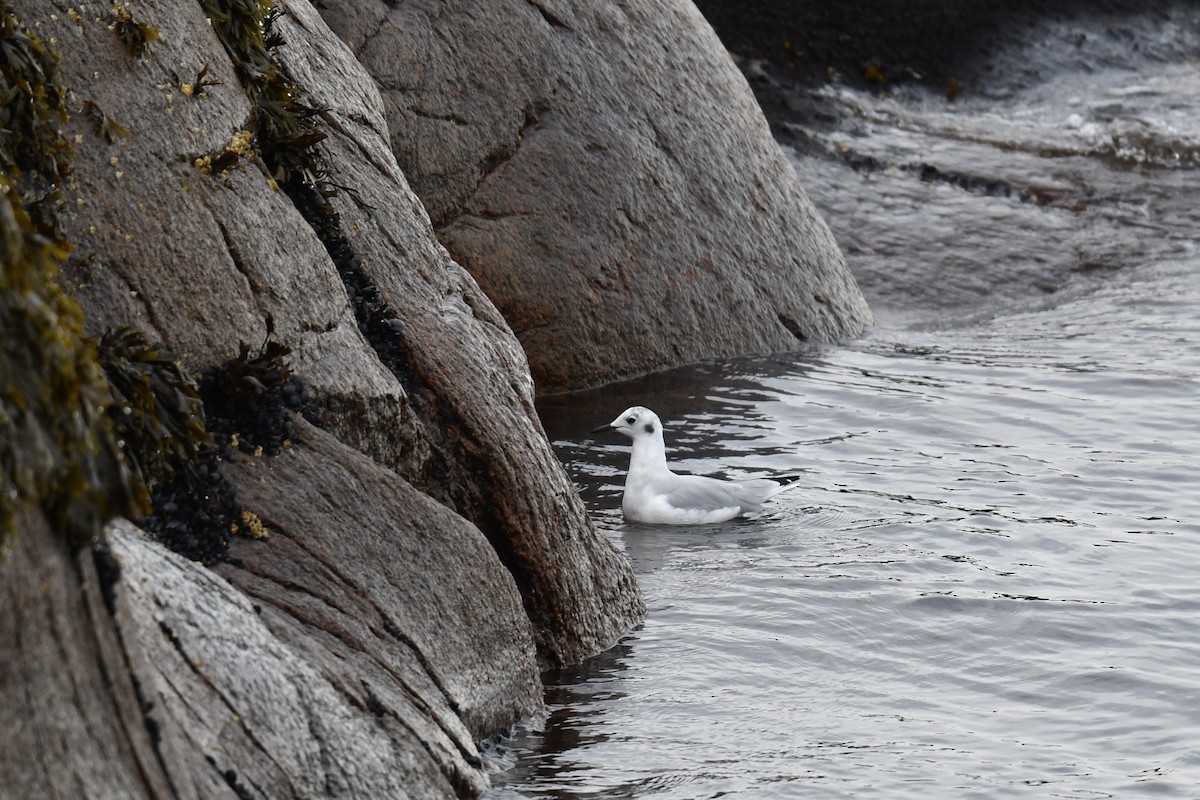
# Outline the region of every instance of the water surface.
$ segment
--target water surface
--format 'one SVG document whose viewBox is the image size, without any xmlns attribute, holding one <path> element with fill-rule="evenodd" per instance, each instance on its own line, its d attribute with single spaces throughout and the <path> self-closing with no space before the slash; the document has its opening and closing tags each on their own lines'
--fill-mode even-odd
<svg viewBox="0 0 1200 800">
<path fill-rule="evenodd" d="M 811 133 L 815 145 L 796 166 L 835 232 L 881 320 L 862 340 L 798 353 L 707 364 L 542 404 L 543 421 L 599 524 L 632 561 L 648 604 L 647 620 L 611 651 L 576 670 L 548 674 L 547 719 L 535 720 L 491 751 L 498 765 L 490 798 L 1054 798 L 1200 797 L 1200 484 L 1195 473 L 1200 440 L 1200 256 L 1195 249 L 1200 66 L 1175 62 L 1139 72 L 1083 73 L 996 104 L 956 105 L 921 95 L 882 98 L 829 88 L 848 115 L 838 129 Z M 732 476 L 799 472 L 801 488 L 778 497 L 761 518 L 714 526 L 673 528 L 623 524 L 618 505 L 628 448 L 586 433 L 635 402 L 652 406 L 665 421 L 669 456 L 681 471 Z"/>
</svg>

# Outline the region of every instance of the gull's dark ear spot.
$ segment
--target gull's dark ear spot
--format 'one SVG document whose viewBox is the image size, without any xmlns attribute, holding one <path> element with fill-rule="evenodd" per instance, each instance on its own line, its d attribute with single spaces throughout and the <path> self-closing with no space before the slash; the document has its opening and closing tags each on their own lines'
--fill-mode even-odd
<svg viewBox="0 0 1200 800">
<path fill-rule="evenodd" d="M 644 426 L 644 430 L 648 433 L 654 433 L 655 429 L 653 423 L 648 423 Z"/>
</svg>

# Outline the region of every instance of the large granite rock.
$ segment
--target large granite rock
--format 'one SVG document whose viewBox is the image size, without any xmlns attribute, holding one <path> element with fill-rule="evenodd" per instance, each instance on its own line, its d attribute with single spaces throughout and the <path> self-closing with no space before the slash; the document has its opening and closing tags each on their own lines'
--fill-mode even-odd
<svg viewBox="0 0 1200 800">
<path fill-rule="evenodd" d="M 222 568 L 230 581 L 160 546 L 123 519 L 111 526 L 102 559 L 86 548 L 74 555 L 38 512 L 26 508 L 0 570 L 6 610 L 0 617 L 0 703 L 6 734 L 0 769 L 4 797 L 157 798 L 435 798 L 476 796 L 488 783 L 475 743 L 506 719 L 510 724 L 540 701 L 532 638 L 514 584 L 476 529 L 327 434 L 314 433 L 313 442 L 271 463 L 248 461 L 234 468 L 251 504 L 272 521 L 271 540 L 240 542 L 234 559 Z M 288 496 L 304 475 L 322 478 L 328 496 Z"/>
<path fill-rule="evenodd" d="M 334 121 L 326 145 L 335 183 L 354 188 L 333 199 L 340 213 L 348 250 L 404 323 L 398 339 L 405 357 L 388 361 L 423 427 L 430 457 L 413 481 L 459 510 L 485 533 L 521 588 L 545 664 L 571 664 L 606 647 L 644 611 L 628 562 L 591 526 L 582 503 L 545 438 L 532 401 L 533 385 L 522 348 L 491 301 L 433 237 L 428 218 L 390 152 L 382 103 L 372 81 L 306 1 L 290 0 L 280 5 L 289 11 L 279 27 L 288 43 L 279 53 L 287 68 Z"/>
<path fill-rule="evenodd" d="M 175 797 L 143 717 L 136 685 L 104 601 L 92 554 L 76 561 L 60 533 L 53 530 L 44 515 L 29 503 L 18 510 L 14 534 L 0 561 L 0 665 L 0 716 L 6 741 L 0 751 L 0 788 L 4 797 L 153 798 Z"/>
<path fill-rule="evenodd" d="M 520 718 L 541 701 L 532 634 L 514 583 L 478 529 L 326 433 L 306 428 L 303 441 L 274 459 L 240 457 L 228 470 L 243 505 L 264 520 L 269 539 L 237 538 L 216 574 L 196 566 L 119 524 L 109 538 L 121 577 L 115 588 L 117 624 L 126 646 L 140 655 L 134 673 L 174 781 L 195 786 L 197 797 L 210 797 L 213 776 L 229 781 L 230 770 L 253 797 L 472 797 L 488 785 L 475 742 Z"/>
<path fill-rule="evenodd" d="M 321 12 L 381 85 L 394 153 L 450 253 L 471 272 L 517 333 L 542 393 L 578 389 L 712 356 L 791 349 L 804 340 L 828 340 L 858 333 L 871 317 L 836 245 L 773 139 L 747 84 L 699 13 L 688 0 L 593 3 L 582 0 L 464 0 L 394 3 L 383 0 L 325 0 Z"/>
<path fill-rule="evenodd" d="M 545 438 L 532 405 L 532 382 L 519 342 L 471 277 L 446 254 L 390 152 L 382 101 L 368 75 L 307 2 L 282 3 L 275 54 L 311 105 L 322 107 L 322 166 L 341 191 L 320 236 L 244 144 L 256 112 L 200 4 L 146 0 L 129 7 L 137 20 L 158 28 L 147 58 L 134 58 L 113 29 L 115 10 L 39 0 L 13 0 L 20 22 L 60 52 L 59 75 L 72 92 L 73 114 L 63 127 L 75 150 L 63 224 L 74 249 L 60 276 L 85 309 L 90 333 L 130 324 L 169 347 L 194 375 L 220 374 L 245 342 L 256 348 L 269 337 L 292 348 L 292 368 L 311 393 L 327 431 L 293 418 L 296 434 L 282 452 L 255 457 L 227 448 L 221 468 L 241 507 L 273 533 L 268 539 L 233 538 L 228 560 L 212 571 L 118 526 L 109 558 L 70 551 L 37 510 L 22 509 L 0 568 L 7 609 L 0 624 L 0 717 L 9 736 L 0 755 L 0 785 L 15 796 L 146 797 L 467 797 L 487 785 L 474 743 L 540 705 L 539 667 L 577 661 L 610 645 L 644 610 L 628 563 L 594 527 Z M 356 316 L 349 273 L 386 302 L 386 341 Z M 224 162 L 225 169 L 201 170 L 205 157 Z"/>
<path fill-rule="evenodd" d="M 333 201 L 341 215 L 340 234 L 357 267 L 376 286 L 398 319 L 384 355 L 364 338 L 332 254 L 287 196 L 249 158 L 219 174 L 204 175 L 195 159 L 225 151 L 238 133 L 252 127 L 253 108 L 200 8 L 163 2 L 138 4 L 138 16 L 161 30 L 148 60 L 133 60 L 102 21 L 44 20 L 61 44 L 63 75 L 82 103 L 91 102 L 130 133 L 110 144 L 100 139 L 92 115 L 78 114 L 69 125 L 76 142 L 74 204 L 65 222 L 76 247 L 63 278 L 85 307 L 92 329 L 134 323 L 179 355 L 194 373 L 204 373 L 236 355 L 241 341 L 257 345 L 266 338 L 269 318 L 276 338 L 293 349 L 293 369 L 313 393 L 331 431 L 461 514 L 482 529 L 521 587 L 545 664 L 572 663 L 607 646 L 639 617 L 642 606 L 631 572 L 621 555 L 595 530 L 542 432 L 532 405 L 532 384 L 520 345 L 490 302 L 436 240 L 424 211 L 389 151 L 382 103 L 368 75 L 307 2 L 278 3 L 285 14 L 274 26 L 285 42 L 275 53 L 311 105 L 324 109 L 323 161 L 331 182 L 346 189 Z M 206 96 L 185 96 L 178 88 L 208 64 Z M 32 2 L 25 19 L 37 19 L 40 5 Z"/>
</svg>

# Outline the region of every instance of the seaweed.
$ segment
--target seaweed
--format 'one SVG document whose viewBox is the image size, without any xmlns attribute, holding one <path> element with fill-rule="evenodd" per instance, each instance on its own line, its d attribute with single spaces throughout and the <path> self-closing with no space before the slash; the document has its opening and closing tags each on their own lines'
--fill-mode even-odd
<svg viewBox="0 0 1200 800">
<path fill-rule="evenodd" d="M 203 405 L 195 383 L 172 356 L 149 342 L 145 336 L 131 327 L 107 331 L 98 339 L 98 353 L 115 401 L 107 408 L 110 421 L 135 480 L 135 490 L 144 513 L 150 509 L 150 492 L 172 482 L 188 463 L 198 458 L 204 446 L 212 443 L 205 426 Z"/>
<path fill-rule="evenodd" d="M 220 470 L 221 448 L 206 428 L 206 413 L 199 387 L 173 356 L 131 327 L 108 331 L 98 340 L 99 353 L 115 399 L 108 415 L 133 473 L 140 507 L 136 523 L 167 547 L 194 560 L 210 565 L 226 558 L 230 537 L 246 512 L 239 510 L 234 490 Z"/>
<path fill-rule="evenodd" d="M 110 396 L 93 344 L 82 340 L 83 311 L 55 282 L 60 264 L 72 250 L 62 233 L 59 217 L 63 199 L 58 185 L 70 174 L 71 147 L 59 129 L 66 120 L 66 91 L 58 79 L 56 55 L 35 34 L 23 28 L 6 3 L 0 2 L 0 539 L 13 531 L 17 506 L 26 503 L 39 504 L 55 529 L 74 545 L 95 542 L 108 518 L 136 509 L 131 479 L 106 417 Z"/>
<path fill-rule="evenodd" d="M 149 55 L 151 42 L 159 39 L 159 32 L 157 28 L 134 18 L 128 2 L 113 2 L 111 9 L 113 18 L 112 27 L 130 54 L 136 58 L 146 59 Z"/>
<path fill-rule="evenodd" d="M 259 457 L 279 454 L 297 435 L 294 412 L 319 422 L 307 391 L 286 365 L 289 347 L 269 340 L 254 354 L 244 342 L 238 356 L 194 383 L 176 362 L 134 330 L 126 329 L 105 334 L 99 345 L 117 401 L 109 413 L 140 483 L 141 499 L 147 503 L 136 523 L 170 549 L 208 566 L 226 559 L 231 536 L 240 532 L 259 540 L 270 536 L 257 515 L 238 506 L 235 491 L 221 470 L 221 463 L 236 450 Z"/>
<path fill-rule="evenodd" d="M 327 136 L 317 125 L 324 111 L 300 102 L 299 92 L 270 53 L 284 41 L 274 26 L 279 16 L 270 0 L 201 0 L 255 108 L 255 136 L 258 152 L 274 181 L 283 189 L 323 243 L 340 274 L 355 312 L 359 328 L 382 359 L 399 376 L 407 375 L 408 354 L 401 340 L 404 324 L 367 275 L 342 232 L 341 219 L 330 201 L 339 189 L 330 181 L 317 146 Z M 197 162 L 197 167 L 211 171 L 217 168 L 216 161 Z"/>
<path fill-rule="evenodd" d="M 233 65 L 253 108 L 252 131 L 256 150 L 261 156 L 271 178 L 279 185 L 300 185 L 314 192 L 323 213 L 334 213 L 327 201 L 337 193 L 322 167 L 317 146 L 327 135 L 316 126 L 322 110 L 300 103 L 299 93 L 272 55 L 271 50 L 283 42 L 274 26 L 279 14 L 271 0 L 199 0 Z"/>
<path fill-rule="evenodd" d="M 53 279 L 68 247 L 41 234 L 6 181 L 0 180 L 0 251 L 0 442 L 0 536 L 13 529 L 13 511 L 20 500 L 39 502 L 55 528 L 76 544 L 93 541 L 109 517 L 132 510 L 135 506 L 128 473 L 105 420 L 104 411 L 109 401 L 108 389 L 96 359 L 95 349 L 80 338 L 84 317 L 77 303 L 63 292 Z"/>
<path fill-rule="evenodd" d="M 61 240 L 63 236 L 59 216 L 63 203 L 60 185 L 71 173 L 70 159 L 73 150 L 61 129 L 68 117 L 67 92 L 61 83 L 58 72 L 58 56 L 35 34 L 22 27 L 17 18 L 4 3 L 0 3 L 0 170 L 7 179 L 9 187 L 19 193 L 21 204 L 38 230 L 53 239 Z"/>
<path fill-rule="evenodd" d="M 200 389 L 210 421 L 210 428 L 223 434 L 223 441 L 241 451 L 255 455 L 276 455 L 298 437 L 294 413 L 304 417 L 314 424 L 321 424 L 317 410 L 303 384 L 292 372 L 287 363 L 290 348 L 269 338 L 256 353 L 251 353 L 250 346 L 243 342 L 238 356 L 201 380 Z"/>
<path fill-rule="evenodd" d="M 119 123 L 114 120 L 96 104 L 92 99 L 85 104 L 84 110 L 92 119 L 96 126 L 96 134 L 108 144 L 113 144 L 119 139 L 128 137 L 128 131 Z"/>
<path fill-rule="evenodd" d="M 194 80 L 189 83 L 182 83 L 180 86 L 181 93 L 187 97 L 206 97 L 206 87 L 222 85 L 222 81 L 212 78 L 207 77 L 210 69 L 210 65 L 206 64 L 198 71 Z"/>
</svg>

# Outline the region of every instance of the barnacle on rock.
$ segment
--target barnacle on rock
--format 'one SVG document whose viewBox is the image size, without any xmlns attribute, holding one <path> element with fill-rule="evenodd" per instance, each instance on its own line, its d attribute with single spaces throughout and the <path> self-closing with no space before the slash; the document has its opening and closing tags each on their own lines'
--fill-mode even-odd
<svg viewBox="0 0 1200 800">
<path fill-rule="evenodd" d="M 242 511 L 241 518 L 246 528 L 247 534 L 253 538 L 258 539 L 270 538 L 270 533 L 263 524 L 258 515 L 248 511 Z"/>
<path fill-rule="evenodd" d="M 253 135 L 250 131 L 242 130 L 235 133 L 232 137 L 227 150 L 243 158 L 248 158 L 252 156 L 254 152 L 253 147 Z"/>
<path fill-rule="evenodd" d="M 219 153 L 199 157 L 194 160 L 193 165 L 205 175 L 211 175 L 214 171 L 222 173 L 236 165 L 243 159 L 253 159 L 257 154 L 254 148 L 253 134 L 245 129 L 233 134 L 229 144 Z"/>
</svg>

